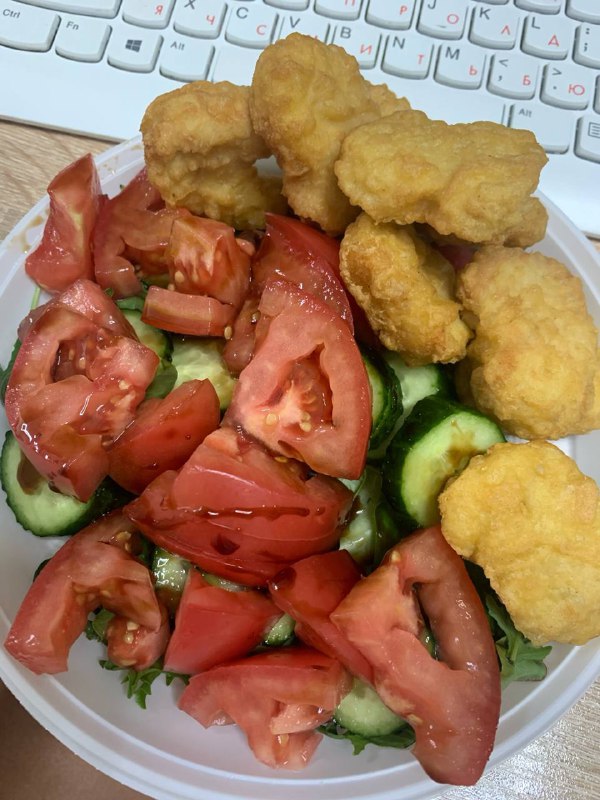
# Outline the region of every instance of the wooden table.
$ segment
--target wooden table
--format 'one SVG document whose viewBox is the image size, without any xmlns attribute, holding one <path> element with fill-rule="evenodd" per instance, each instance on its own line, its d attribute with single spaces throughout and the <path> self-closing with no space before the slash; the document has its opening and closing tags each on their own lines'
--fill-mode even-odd
<svg viewBox="0 0 600 800">
<path fill-rule="evenodd" d="M 444 800 L 600 800 L 600 679 L 562 720 L 518 755 L 491 771 L 475 788 L 451 790 L 443 795 Z M 36 723 L 0 683 L 0 796 L 9 800 L 63 800 L 142 800 L 142 795 L 116 783 L 76 757 Z M 27 209 L 42 196 L 48 183 L 57 171 L 88 151 L 97 154 L 108 148 L 111 143 L 0 122 L 0 241 L 7 234 Z"/>
</svg>

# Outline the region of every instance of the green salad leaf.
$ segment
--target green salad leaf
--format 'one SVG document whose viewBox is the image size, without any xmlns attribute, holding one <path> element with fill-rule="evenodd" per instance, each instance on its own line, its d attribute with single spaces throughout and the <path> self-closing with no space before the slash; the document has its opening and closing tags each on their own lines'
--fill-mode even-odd
<svg viewBox="0 0 600 800">
<path fill-rule="evenodd" d="M 124 675 L 121 682 L 125 687 L 127 699 L 134 699 L 138 706 L 146 710 L 146 698 L 152 694 L 152 684 L 159 676 L 164 675 L 167 687 L 176 679 L 182 680 L 185 684 L 189 683 L 189 676 L 182 674 L 163 670 L 161 661 L 159 660 L 149 668 L 139 671 L 127 667 L 123 668 L 106 659 L 99 661 L 101 668 L 112 671 L 124 671 Z"/>
<path fill-rule="evenodd" d="M 388 747 L 400 749 L 405 749 L 413 745 L 415 741 L 415 736 L 413 728 L 407 723 L 396 731 L 392 733 L 384 735 L 367 737 L 361 734 L 354 733 L 340 726 L 333 720 L 321 726 L 317 729 L 325 735 L 332 738 L 349 740 L 352 744 L 353 748 L 353 755 L 358 755 L 370 744 L 382 747 Z"/>
</svg>

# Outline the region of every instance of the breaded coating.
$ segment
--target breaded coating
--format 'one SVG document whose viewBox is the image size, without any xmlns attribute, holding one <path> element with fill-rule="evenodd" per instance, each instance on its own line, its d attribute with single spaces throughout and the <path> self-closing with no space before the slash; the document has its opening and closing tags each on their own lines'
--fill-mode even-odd
<svg viewBox="0 0 600 800">
<path fill-rule="evenodd" d="M 362 77 L 356 60 L 339 47 L 325 44 L 310 36 L 292 34 L 265 49 L 257 61 L 251 88 L 250 109 L 255 130 L 263 137 L 275 155 L 283 173 L 283 191 L 292 209 L 299 217 L 317 222 L 325 232 L 336 235 L 342 232 L 358 213 L 339 189 L 333 170 L 342 140 L 353 128 L 404 107 L 408 108 L 408 101 L 397 98 L 386 86 L 374 86 Z"/>
<path fill-rule="evenodd" d="M 466 268 L 458 273 L 456 294 L 464 309 L 462 318 L 474 328 L 475 336 L 468 346 L 466 359 L 458 365 L 456 377 L 460 398 L 496 419 L 507 432 L 526 439 L 544 438 L 555 439 L 588 430 L 598 422 L 598 408 L 594 414 L 594 388 L 598 367 L 597 330 L 587 310 L 581 281 L 562 264 L 537 252 L 526 252 L 520 249 L 490 246 L 480 249 Z"/>
<path fill-rule="evenodd" d="M 148 107 L 140 124 L 149 179 L 169 206 L 184 207 L 196 214 L 219 220 L 239 229 L 264 227 L 264 211 L 285 212 L 286 204 L 281 192 L 280 178 L 259 175 L 255 165 L 256 160 L 271 155 L 265 143 L 253 130 L 248 109 L 249 87 L 235 85 L 228 82 L 214 83 L 200 80 L 159 96 Z"/>
<path fill-rule="evenodd" d="M 481 566 L 520 631 L 536 644 L 555 641 L 579 645 L 600 634 L 600 494 L 595 482 L 580 471 L 575 462 L 554 445 L 542 440 L 519 444 L 509 443 L 494 445 L 486 455 L 475 456 L 461 474 L 439 496 L 443 535 L 459 554 Z"/>
<path fill-rule="evenodd" d="M 334 169 L 341 189 L 353 204 L 359 206 L 378 222 L 395 221 L 400 224 L 427 223 L 442 235 L 452 235 L 469 242 L 528 246 L 544 237 L 547 221 L 547 212 L 539 200 L 531 196 L 538 183 L 540 172 L 548 158 L 530 131 L 511 129 L 489 122 L 450 125 L 442 121 L 429 119 L 423 112 L 409 110 L 398 112 L 357 128 L 345 138 Z"/>
<path fill-rule="evenodd" d="M 460 307 L 453 299 L 455 272 L 446 259 L 418 236 L 412 226 L 400 227 L 392 223 L 378 225 L 364 212 L 347 229 L 340 248 L 340 270 L 346 286 L 364 310 L 372 327 L 386 348 L 400 352 L 406 363 L 412 366 L 436 362 L 452 362 L 464 357 L 470 332 L 459 316 Z"/>
</svg>

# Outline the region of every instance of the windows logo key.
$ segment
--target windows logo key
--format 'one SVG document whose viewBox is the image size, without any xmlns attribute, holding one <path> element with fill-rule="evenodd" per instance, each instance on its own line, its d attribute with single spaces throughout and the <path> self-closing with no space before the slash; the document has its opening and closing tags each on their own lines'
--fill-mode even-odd
<svg viewBox="0 0 600 800">
<path fill-rule="evenodd" d="M 126 39 L 125 49 L 138 53 L 140 52 L 142 45 L 142 40 L 136 39 Z"/>
</svg>

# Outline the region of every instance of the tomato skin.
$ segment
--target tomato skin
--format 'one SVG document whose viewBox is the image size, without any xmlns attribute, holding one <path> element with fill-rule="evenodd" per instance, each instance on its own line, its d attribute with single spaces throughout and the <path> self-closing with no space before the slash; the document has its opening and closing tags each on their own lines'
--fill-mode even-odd
<svg viewBox="0 0 600 800">
<path fill-rule="evenodd" d="M 361 578 L 360 569 L 346 550 L 337 550 L 331 552 L 308 557 L 286 568 L 269 583 L 269 590 L 274 601 L 282 611 L 286 612 L 297 621 L 295 632 L 305 643 L 337 659 L 353 674 L 370 683 L 373 681 L 373 669 L 367 660 L 345 637 L 328 617 Z"/>
<path fill-rule="evenodd" d="M 28 591 L 14 619 L 4 644 L 11 655 L 36 674 L 66 672 L 69 649 L 85 628 L 88 614 L 100 605 L 151 630 L 158 630 L 161 625 L 161 614 L 149 571 L 130 552 L 135 530 L 127 518 L 115 511 L 72 536 L 42 569 Z"/>
<path fill-rule="evenodd" d="M 166 272 L 164 253 L 170 237 L 172 224 L 176 218 L 189 212 L 181 210 L 165 209 L 159 193 L 148 181 L 147 172 L 143 168 L 118 195 L 112 198 L 105 198 L 101 204 L 93 236 L 94 268 L 95 279 L 103 289 L 112 289 L 116 297 L 129 297 L 140 293 L 142 286 L 131 260 L 141 265 L 146 274 Z"/>
<path fill-rule="evenodd" d="M 208 584 L 197 570 L 190 569 L 176 614 L 175 628 L 165 655 L 164 669 L 191 675 L 245 655 L 260 643 L 264 634 L 280 616 L 281 612 L 268 597 L 254 590 L 242 591 L 232 591 Z"/>
<path fill-rule="evenodd" d="M 458 785 L 473 785 L 480 778 L 493 746 L 500 710 L 500 682 L 497 656 L 489 624 L 479 596 L 469 578 L 462 560 L 445 541 L 437 526 L 416 532 L 390 550 L 381 566 L 355 586 L 331 615 L 331 619 L 370 662 L 374 671 L 374 685 L 384 702 L 413 725 L 417 737 L 413 752 L 430 777 L 440 782 Z M 433 632 L 442 660 L 433 659 L 419 639 L 422 622 L 416 598 L 420 601 Z"/>
<path fill-rule="evenodd" d="M 261 315 L 257 328 L 257 339 L 260 343 L 252 360 L 241 373 L 225 418 L 228 424 L 238 425 L 274 452 L 304 461 L 315 471 L 334 477 L 358 478 L 364 469 L 371 426 L 371 403 L 369 382 L 359 350 L 346 324 L 325 304 L 286 281 L 270 281 L 263 292 L 259 308 Z"/>
<path fill-rule="evenodd" d="M 220 420 L 219 399 L 210 381 L 191 380 L 182 384 L 161 400 L 153 399 L 145 401 L 141 406 L 134 420 L 115 441 L 108 450 L 109 467 L 108 474 L 122 487 L 135 494 L 140 494 L 150 482 L 163 472 L 180 468 L 206 436 L 218 427 Z"/>
<path fill-rule="evenodd" d="M 87 154 L 58 173 L 49 185 L 47 190 L 50 200 L 49 215 L 45 225 L 41 242 L 35 250 L 28 255 L 25 264 L 26 273 L 43 288 L 52 293 L 62 291 L 79 278 L 93 278 L 94 273 L 91 246 L 91 239 L 102 197 L 98 174 L 91 154 Z"/>
<path fill-rule="evenodd" d="M 179 708 L 189 714 L 205 727 L 235 722 L 241 727 L 256 758 L 270 767 L 297 770 L 306 766 L 322 737 L 314 729 L 330 719 L 334 709 L 351 687 L 351 678 L 337 661 L 309 648 L 289 647 L 255 655 L 217 667 L 194 676 L 182 694 L 179 703 Z"/>
<path fill-rule="evenodd" d="M 8 421 L 28 459 L 60 491 L 87 501 L 107 473 L 108 459 L 104 445 L 122 432 L 131 421 L 156 371 L 158 358 L 151 350 L 127 336 L 118 336 L 60 302 L 61 294 L 47 305 L 29 328 L 16 358 L 6 390 L 5 405 Z M 86 282 L 81 282 L 76 288 L 84 294 Z"/>
<path fill-rule="evenodd" d="M 204 440 L 178 474 L 171 472 L 164 473 L 147 487 L 143 494 L 126 507 L 126 513 L 150 539 L 160 546 L 186 558 L 207 571 L 249 586 L 263 586 L 286 565 L 306 556 L 331 549 L 339 542 L 340 526 L 350 507 L 352 496 L 340 483 L 321 476 L 308 477 L 302 466 L 294 462 L 279 463 L 261 447 L 230 428 L 219 428 Z"/>
<path fill-rule="evenodd" d="M 161 618 L 160 627 L 156 630 L 145 627 L 123 616 L 115 616 L 109 622 L 106 629 L 107 655 L 109 660 L 120 667 L 141 671 L 149 668 L 164 654 L 170 635 L 170 626 L 168 614 L 166 608 L 159 602 Z"/>
<path fill-rule="evenodd" d="M 215 220 L 189 215 L 178 219 L 173 223 L 170 240 L 165 255 L 172 283 L 178 292 L 207 295 L 236 308 L 240 307 L 248 290 L 250 279 L 250 257 L 255 249 L 249 241 L 236 239 L 234 228 Z"/>
<path fill-rule="evenodd" d="M 233 306 L 221 302 L 215 298 L 196 294 L 186 294 L 151 285 L 146 296 L 142 316 L 144 322 L 167 331 L 194 336 L 224 336 L 225 328 L 233 324 L 235 317 L 235 310 Z"/>
</svg>

